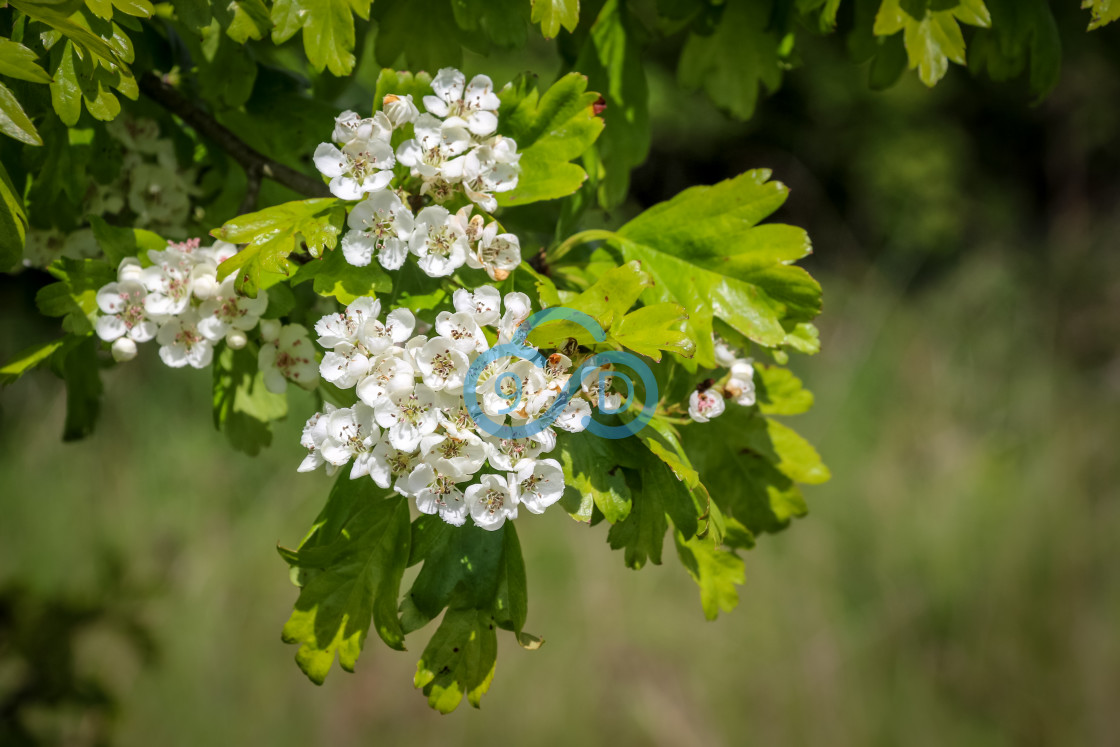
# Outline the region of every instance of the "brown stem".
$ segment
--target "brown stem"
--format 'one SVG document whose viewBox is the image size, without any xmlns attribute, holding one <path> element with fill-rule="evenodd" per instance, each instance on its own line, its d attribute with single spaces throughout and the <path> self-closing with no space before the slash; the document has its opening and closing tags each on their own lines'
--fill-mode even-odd
<svg viewBox="0 0 1120 747">
<path fill-rule="evenodd" d="M 259 185 L 259 177 L 266 177 L 299 193 L 312 197 L 330 196 L 329 189 L 322 182 L 265 156 L 247 144 L 173 87 L 152 73 L 146 73 L 139 79 L 139 87 L 148 97 L 179 118 L 202 136 L 217 143 L 234 160 L 245 169 L 249 178 L 249 190 L 253 191 L 254 180 Z M 253 195 L 253 203 L 257 197 Z"/>
</svg>

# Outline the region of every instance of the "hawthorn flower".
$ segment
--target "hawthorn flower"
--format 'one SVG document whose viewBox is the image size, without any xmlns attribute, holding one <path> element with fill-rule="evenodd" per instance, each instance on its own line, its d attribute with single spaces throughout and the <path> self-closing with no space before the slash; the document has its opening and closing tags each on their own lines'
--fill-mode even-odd
<svg viewBox="0 0 1120 747">
<path fill-rule="evenodd" d="M 487 451 L 480 437 L 472 433 L 463 433 L 458 437 L 445 434 L 433 433 L 421 439 L 420 450 L 422 456 L 444 474 L 466 478 L 478 472 L 486 461 Z"/>
<path fill-rule="evenodd" d="M 444 172 L 445 164 L 466 153 L 472 144 L 470 133 L 465 127 L 452 123 L 444 123 L 430 114 L 420 114 L 414 122 L 414 138 L 405 141 L 397 148 L 397 160 L 402 164 L 409 167 L 412 176 L 422 178 L 424 182 L 421 193 L 430 194 L 438 201 L 444 201 L 451 193 L 450 181 Z M 452 173 L 461 172 L 461 164 L 448 167 Z"/>
<path fill-rule="evenodd" d="M 516 470 L 523 461 L 532 462 L 542 452 L 543 447 L 540 443 L 527 438 L 521 439 L 506 439 L 490 438 L 485 441 L 488 461 L 493 468 L 502 471 L 511 472 Z"/>
<path fill-rule="evenodd" d="M 500 293 L 491 286 L 481 286 L 472 292 L 464 289 L 457 289 L 453 295 L 453 304 L 456 311 L 470 313 L 478 325 L 494 325 L 499 319 L 499 311 L 501 300 Z"/>
<path fill-rule="evenodd" d="M 332 140 L 336 143 L 344 145 L 354 141 L 364 142 L 374 139 L 389 143 L 394 126 L 385 113 L 379 112 L 370 118 L 361 118 L 357 113 L 348 110 L 336 117 Z"/>
<path fill-rule="evenodd" d="M 468 199 L 477 204 L 485 211 L 492 213 L 497 209 L 497 201 L 492 193 L 510 191 L 516 188 L 519 179 L 520 167 L 519 163 L 520 155 L 516 150 L 516 143 L 513 139 L 496 136 L 492 143 L 475 148 L 456 164 L 457 171 L 444 175 L 461 182 Z"/>
<path fill-rule="evenodd" d="M 325 461 L 321 449 L 328 436 L 327 425 L 329 417 L 335 410 L 334 406 L 328 403 L 324 405 L 324 411 L 315 413 L 306 422 L 303 429 L 300 444 L 308 450 L 308 454 L 297 468 L 298 472 L 306 472 L 313 471 L 323 464 L 327 464 L 327 473 L 332 476 L 338 467 Z"/>
<path fill-rule="evenodd" d="M 531 315 L 531 302 L 526 294 L 518 292 L 506 294 L 503 300 L 505 311 L 498 325 L 498 333 L 499 341 L 506 342 L 512 340 L 521 324 Z"/>
<path fill-rule="evenodd" d="M 485 351 L 489 347 L 481 327 L 472 313 L 459 311 L 455 313 L 444 311 L 437 315 L 435 323 L 435 329 L 438 334 L 451 340 L 456 348 L 465 353 Z"/>
<path fill-rule="evenodd" d="M 449 211 L 439 206 L 429 206 L 420 211 L 416 217 L 414 229 L 410 241 L 410 249 L 419 259 L 418 265 L 429 277 L 443 277 L 448 276 L 465 263 L 469 246 L 463 234 L 450 219 Z"/>
<path fill-rule="evenodd" d="M 733 362 L 730 368 L 731 375 L 724 388 L 727 394 L 740 406 L 750 406 L 755 404 L 756 398 L 754 379 L 754 369 L 749 359 L 741 359 Z"/>
<path fill-rule="evenodd" d="M 190 310 L 171 319 L 163 324 L 155 337 L 161 346 L 159 353 L 161 358 L 166 365 L 176 368 L 188 365 L 197 369 L 204 368 L 210 364 L 213 354 L 212 342 L 200 333 L 197 325 L 199 321 L 197 312 Z"/>
<path fill-rule="evenodd" d="M 420 463 L 407 477 L 397 483 L 396 489 L 403 494 L 414 498 L 419 512 L 427 514 L 439 514 L 444 521 L 455 526 L 460 526 L 466 522 L 467 508 L 462 491 L 458 487 L 454 478 L 439 472 L 429 463 Z"/>
<path fill-rule="evenodd" d="M 369 369 L 370 361 L 363 351 L 355 345 L 343 342 L 335 345 L 333 350 L 325 354 L 320 362 L 319 371 L 323 379 L 342 388 L 349 388 L 354 386 L 365 376 Z"/>
<path fill-rule="evenodd" d="M 314 388 L 318 382 L 315 352 L 305 327 L 297 324 L 283 326 L 276 338 L 262 343 L 258 355 L 258 365 L 263 377 L 266 388 L 273 393 L 282 394 L 287 390 L 287 381 L 292 381 L 306 389 Z"/>
<path fill-rule="evenodd" d="M 234 329 L 246 331 L 256 327 L 261 315 L 266 311 L 268 304 L 268 293 L 262 290 L 255 299 L 238 293 L 234 286 L 235 279 L 232 274 L 222 282 L 214 295 L 206 299 L 197 309 L 201 318 L 199 322 L 199 331 L 213 342 L 219 341 Z"/>
<path fill-rule="evenodd" d="M 525 460 L 520 463 L 510 479 L 520 503 L 533 513 L 540 514 L 549 506 L 558 501 L 564 490 L 563 470 L 555 459 L 536 460 Z"/>
<path fill-rule="evenodd" d="M 476 75 L 467 86 L 464 74 L 452 68 L 440 69 L 431 84 L 434 95 L 423 96 L 423 103 L 428 112 L 438 117 L 459 121 L 476 136 L 490 135 L 496 130 L 498 121 L 496 113 L 501 103 L 494 91 L 491 79 L 484 75 Z"/>
<path fill-rule="evenodd" d="M 380 488 L 387 489 L 395 478 L 399 479 L 410 474 L 419 462 L 420 458 L 417 451 L 404 451 L 394 448 L 387 440 L 382 439 L 372 451 L 369 460 L 369 475 Z"/>
<path fill-rule="evenodd" d="M 433 391 L 424 384 L 417 384 L 415 388 L 393 391 L 374 405 L 377 423 L 383 428 L 387 429 L 389 442 L 395 448 L 405 451 L 411 451 L 417 448 L 422 437 L 434 431 L 438 425 L 436 399 Z"/>
<path fill-rule="evenodd" d="M 461 390 L 470 364 L 466 356 L 457 346 L 455 340 L 447 337 L 437 336 L 427 341 L 416 355 L 417 367 L 422 375 L 424 383 L 433 391 L 446 391 L 455 392 Z"/>
<path fill-rule="evenodd" d="M 354 458 L 354 463 L 350 474 L 351 480 L 369 473 L 371 454 L 381 437 L 381 433 L 376 424 L 373 409 L 359 402 L 354 407 L 337 409 L 327 416 L 326 427 L 326 436 L 320 447 L 322 457 L 328 462 L 340 468 Z"/>
<path fill-rule="evenodd" d="M 519 240 L 516 235 L 508 233 L 498 234 L 498 222 L 491 222 L 483 231 L 477 242 L 471 249 L 466 258 L 466 264 L 473 269 L 484 269 L 493 280 L 501 281 L 508 277 L 510 272 L 521 263 L 521 253 Z"/>
<path fill-rule="evenodd" d="M 415 372 L 411 364 L 396 349 L 381 354 L 371 359 L 367 374 L 357 384 L 356 392 L 359 398 L 368 405 L 375 406 L 379 400 L 386 397 L 392 392 L 410 389 L 415 381 Z"/>
<path fill-rule="evenodd" d="M 361 327 L 356 341 L 371 353 L 380 353 L 398 345 L 408 340 L 416 325 L 416 320 L 411 311 L 402 308 L 389 312 L 384 323 L 374 316 L 367 319 Z"/>
<path fill-rule="evenodd" d="M 509 482 L 500 476 L 488 474 L 481 477 L 479 483 L 466 487 L 465 500 L 474 523 L 481 528 L 492 531 L 501 527 L 507 519 L 516 519 L 518 500 L 516 494 L 510 489 Z"/>
<path fill-rule="evenodd" d="M 195 271 L 195 264 L 190 254 L 172 248 L 161 251 L 149 252 L 149 259 L 154 263 L 140 272 L 140 279 L 148 292 L 145 298 L 145 308 L 150 315 L 173 315 L 180 314 L 188 308 L 190 302 L 192 277 Z"/>
<path fill-rule="evenodd" d="M 579 397 L 572 397 L 553 423 L 565 431 L 576 433 L 585 430 L 591 418 L 591 408 L 587 401 Z"/>
<path fill-rule="evenodd" d="M 353 209 L 348 218 L 348 225 L 351 230 L 343 236 L 341 246 L 347 262 L 355 266 L 369 265 L 375 253 L 382 267 L 389 270 L 397 270 L 403 265 L 408 253 L 408 239 L 413 229 L 413 216 L 394 192 L 382 191 L 369 196 Z"/>
<path fill-rule="evenodd" d="M 95 331 L 101 339 L 110 342 L 126 337 L 134 342 L 145 342 L 154 338 L 157 332 L 157 324 L 148 316 L 145 301 L 147 294 L 145 287 L 135 279 L 123 279 L 103 286 L 96 295 L 96 302 L 101 313 L 95 322 Z"/>
<path fill-rule="evenodd" d="M 330 143 L 321 143 L 316 149 L 313 160 L 317 169 L 330 179 L 328 186 L 333 196 L 346 200 L 360 200 L 367 194 L 380 191 L 386 188 L 393 178 L 392 168 L 395 162 L 392 147 L 384 140 L 373 138 L 368 140 L 356 139 L 347 142 L 341 149 Z"/>
<path fill-rule="evenodd" d="M 713 333 L 714 356 L 717 364 L 722 367 L 729 368 L 740 359 L 739 351 L 735 349 L 721 337 Z"/>
<path fill-rule="evenodd" d="M 112 356 L 116 362 L 126 362 L 135 358 L 138 352 L 138 349 L 135 341 L 127 337 L 120 337 L 114 341 L 111 347 Z"/>
<path fill-rule="evenodd" d="M 418 109 L 413 101 L 411 94 L 402 96 L 393 94 L 389 94 L 384 97 L 382 102 L 383 110 L 393 127 L 399 127 L 405 124 L 414 122 L 419 114 Z"/>
<path fill-rule="evenodd" d="M 360 297 L 348 305 L 342 312 L 322 317 L 315 325 L 315 330 L 319 337 L 317 343 L 328 350 L 342 343 L 355 344 L 367 320 L 376 319 L 380 312 L 380 301 L 371 297 Z"/>
<path fill-rule="evenodd" d="M 726 408 L 724 398 L 720 392 L 712 387 L 703 391 L 693 391 L 690 396 L 688 412 L 691 419 L 696 422 L 702 423 L 707 422 L 722 414 Z"/>
</svg>

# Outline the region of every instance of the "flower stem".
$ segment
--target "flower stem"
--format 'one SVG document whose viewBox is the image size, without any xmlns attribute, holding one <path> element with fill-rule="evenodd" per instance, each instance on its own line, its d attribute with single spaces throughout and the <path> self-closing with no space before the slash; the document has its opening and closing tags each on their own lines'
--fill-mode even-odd
<svg viewBox="0 0 1120 747">
<path fill-rule="evenodd" d="M 557 246 L 549 250 L 546 255 L 548 261 L 553 262 L 557 261 L 578 245 L 594 241 L 606 240 L 616 237 L 615 232 L 603 229 L 590 229 L 576 233 Z"/>
</svg>

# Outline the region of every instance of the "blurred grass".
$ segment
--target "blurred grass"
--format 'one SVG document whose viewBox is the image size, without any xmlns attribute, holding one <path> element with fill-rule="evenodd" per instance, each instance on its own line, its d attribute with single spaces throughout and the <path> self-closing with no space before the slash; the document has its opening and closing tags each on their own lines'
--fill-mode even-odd
<svg viewBox="0 0 1120 747">
<path fill-rule="evenodd" d="M 411 687 L 411 674 L 429 631 L 412 635 L 408 654 L 393 653 L 371 640 L 354 676 L 336 669 L 321 689 L 304 679 L 278 635 L 296 593 L 272 544 L 296 544 L 326 497 L 325 476 L 298 475 L 298 430 L 313 403 L 299 399 L 271 449 L 256 459 L 230 452 L 210 423 L 207 374 L 164 369 L 149 349 L 140 361 L 108 371 L 103 423 L 91 441 L 59 444 L 64 404 L 50 375 L 32 376 L 2 392 L 0 577 L 22 579 L 42 592 L 91 593 L 102 547 L 118 549 L 131 577 L 155 587 L 141 611 L 162 649 L 158 664 L 144 669 L 126 649 L 96 639 L 85 648 L 87 666 L 108 678 L 122 701 L 116 737 L 125 745 L 430 743 L 657 744 L 1116 744 L 1120 738 L 1120 640 L 1120 584 L 1114 571 L 1120 507 L 1116 499 L 1117 387 L 1108 377 L 1069 368 L 1054 345 L 1052 317 L 1023 281 L 1015 258 L 989 253 L 908 297 L 876 277 L 825 277 L 824 353 L 796 364 L 818 396 L 815 410 L 790 422 L 818 444 L 836 477 L 809 492 L 810 516 L 747 555 L 747 580 L 738 611 L 705 624 L 695 588 L 670 552 L 664 566 L 632 572 L 606 547 L 603 528 L 585 529 L 556 511 L 518 521 L 530 579 L 530 630 L 549 641 L 539 652 L 523 652 L 503 636 L 496 679 L 479 713 L 465 706 L 440 718 Z"/>
</svg>

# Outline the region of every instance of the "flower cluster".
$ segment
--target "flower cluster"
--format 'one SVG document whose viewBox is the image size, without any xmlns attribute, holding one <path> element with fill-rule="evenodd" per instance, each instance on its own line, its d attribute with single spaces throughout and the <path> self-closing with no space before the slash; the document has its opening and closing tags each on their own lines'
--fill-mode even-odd
<svg viewBox="0 0 1120 747">
<path fill-rule="evenodd" d="M 167 366 L 204 368 L 212 362 L 214 345 L 224 340 L 231 349 L 242 349 L 248 342 L 248 333 L 260 324 L 262 341 L 258 361 L 268 390 L 283 393 L 288 379 L 309 389 L 317 384 L 316 356 L 307 331 L 300 325 L 282 326 L 277 320 L 260 320 L 269 302 L 264 290 L 254 299 L 236 292 L 233 276 L 217 281 L 217 266 L 238 252 L 234 245 L 220 241 L 203 248 L 198 238 L 178 243 L 170 243 L 165 250 L 148 252 L 146 265 L 133 256 L 120 261 L 116 280 L 100 288 L 96 296 L 99 313 L 94 327 L 99 338 L 112 343 L 112 356 L 118 361 L 129 361 L 137 355 L 137 344 L 155 339 L 160 344 L 160 357 Z"/>
<path fill-rule="evenodd" d="M 693 421 L 703 423 L 721 415 L 725 410 L 725 400 L 729 399 L 741 406 L 750 406 L 755 404 L 756 398 L 754 379 L 754 369 L 750 359 L 741 357 L 740 353 L 718 337 L 714 337 L 716 362 L 722 367 L 729 369 L 728 377 L 722 387 L 708 386 L 699 388 L 690 394 L 688 413 Z"/>
<path fill-rule="evenodd" d="M 433 277 L 446 277 L 462 266 L 485 270 L 493 280 L 502 280 L 521 262 L 520 244 L 515 234 L 500 233 L 498 224 L 479 215 L 471 216 L 471 204 L 453 214 L 439 204 L 423 207 L 414 214 L 409 204 L 411 195 L 401 189 L 391 190 L 396 163 L 408 168 L 410 176 L 419 180 L 419 195 L 442 204 L 460 192 L 487 213 L 498 208 L 494 194 L 517 187 L 520 155 L 513 140 L 497 134 L 499 100 L 487 75 L 475 76 L 468 85 L 462 72 L 446 67 L 432 81 L 433 94 L 422 99 L 426 112 L 420 113 L 410 96 L 386 95 L 381 111 L 366 119 L 349 110 L 337 117 L 331 143 L 320 143 L 313 156 L 317 169 L 328 178 L 332 194 L 346 200 L 362 200 L 348 215 L 348 232 L 341 241 L 346 261 L 356 266 L 367 266 L 375 256 L 384 269 L 398 270 L 412 253 L 425 273 Z M 411 135 L 394 150 L 391 144 L 395 130 L 411 127 Z"/>
<path fill-rule="evenodd" d="M 406 308 L 390 311 L 382 321 L 379 300 L 359 297 L 342 312 L 322 318 L 315 326 L 319 344 L 328 350 L 319 366 L 322 377 L 343 389 L 355 388 L 358 402 L 350 408 L 327 407 L 307 421 L 301 441 L 308 452 L 298 471 L 310 471 L 325 465 L 329 474 L 352 461 L 351 480 L 369 475 L 377 485 L 415 499 L 420 512 L 439 515 L 450 524 L 462 525 L 469 514 L 478 526 L 491 530 L 516 517 L 520 506 L 539 514 L 559 499 L 564 489 L 563 473 L 557 460 L 540 457 L 554 449 L 557 435 L 550 425 L 527 439 L 493 436 L 509 417 L 511 425 L 524 425 L 545 416 L 568 386 L 573 362 L 566 356 L 555 352 L 541 368 L 526 360 L 505 358 L 491 361 L 477 378 L 476 391 L 486 423 L 481 424 L 471 415 L 463 396 L 471 363 L 491 347 L 490 341 L 509 342 L 530 313 L 529 298 L 520 292 L 501 297 L 495 288 L 485 285 L 472 292 L 460 289 L 453 296 L 454 311 L 439 312 L 431 336 L 417 333 L 418 322 Z M 610 376 L 600 376 L 594 383 L 579 387 L 553 423 L 573 433 L 585 429 L 596 397 L 617 407 L 618 397 L 597 391 Z"/>
</svg>

